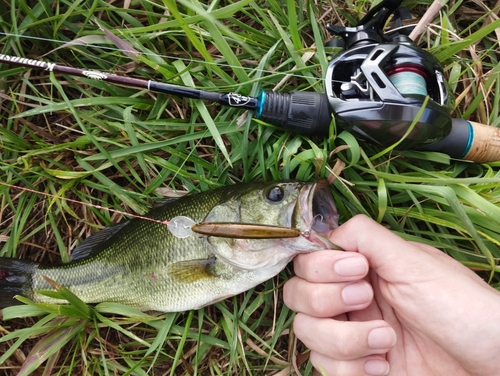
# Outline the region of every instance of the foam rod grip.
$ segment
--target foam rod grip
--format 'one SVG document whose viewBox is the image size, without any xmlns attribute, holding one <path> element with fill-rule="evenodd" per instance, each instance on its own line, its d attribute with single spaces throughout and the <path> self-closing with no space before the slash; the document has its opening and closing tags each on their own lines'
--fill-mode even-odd
<svg viewBox="0 0 500 376">
<path fill-rule="evenodd" d="M 470 160 L 478 163 L 487 162 L 500 161 L 500 128 L 479 123 L 473 122 L 469 122 L 473 130 L 473 136 L 472 143 L 468 152 L 463 158 L 465 160 Z"/>
</svg>

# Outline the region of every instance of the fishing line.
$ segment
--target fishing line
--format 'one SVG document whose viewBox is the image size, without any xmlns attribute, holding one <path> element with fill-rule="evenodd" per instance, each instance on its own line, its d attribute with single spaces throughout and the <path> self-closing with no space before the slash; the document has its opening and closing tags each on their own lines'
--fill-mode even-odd
<svg viewBox="0 0 500 376">
<path fill-rule="evenodd" d="M 294 73 L 286 73 L 272 70 L 260 69 L 242 66 L 236 66 L 228 64 L 213 62 L 208 62 L 203 60 L 167 55 L 158 54 L 150 52 L 139 52 L 135 50 L 124 50 L 119 48 L 100 45 L 83 43 L 46 38 L 30 36 L 12 33 L 0 32 L 0 36 L 23 38 L 25 39 L 49 42 L 61 44 L 66 44 L 69 46 L 90 47 L 113 52 L 126 53 L 132 53 L 147 56 L 160 57 L 164 59 L 177 60 L 189 63 L 194 63 L 209 66 L 217 66 L 225 68 L 238 69 L 242 69 L 251 72 L 258 72 L 272 75 L 289 76 L 297 78 L 307 78 L 307 76 Z M 318 81 L 324 81 L 324 78 L 317 78 Z M 111 40 L 109 44 L 112 44 Z"/>
<path fill-rule="evenodd" d="M 185 238 L 196 235 L 245 239 L 282 238 L 286 238 L 302 236 L 309 237 L 308 231 L 301 232 L 299 229 L 293 228 L 274 226 L 257 224 L 239 223 L 208 223 L 210 222 L 197 223 L 190 218 L 185 216 L 177 216 L 164 221 L 144 216 L 129 213 L 115 209 L 105 207 L 96 204 L 88 203 L 73 199 L 35 190 L 30 188 L 22 187 L 0 181 L 0 185 L 19 190 L 34 193 L 38 195 L 62 200 L 81 205 L 121 214 L 127 216 L 166 225 L 171 234 L 178 238 Z"/>
<path fill-rule="evenodd" d="M 150 221 L 162 224 L 168 226 L 169 221 L 165 221 L 157 220 L 156 219 L 129 213 L 115 209 L 104 207 L 100 205 L 89 203 L 87 203 L 73 199 L 52 194 L 35 190 L 30 188 L 22 187 L 3 182 L 0 181 L 0 185 L 2 185 L 19 190 L 34 193 L 38 195 L 44 196 L 56 199 L 60 199 L 69 202 L 78 204 L 84 206 L 92 207 L 98 209 L 112 212 L 132 217 Z"/>
<path fill-rule="evenodd" d="M 417 67 L 401 65 L 394 68 L 388 71 L 387 74 L 389 79 L 401 94 L 416 94 L 426 96 L 428 95 L 427 85 L 426 80 L 427 76 L 425 72 L 421 69 Z"/>
</svg>

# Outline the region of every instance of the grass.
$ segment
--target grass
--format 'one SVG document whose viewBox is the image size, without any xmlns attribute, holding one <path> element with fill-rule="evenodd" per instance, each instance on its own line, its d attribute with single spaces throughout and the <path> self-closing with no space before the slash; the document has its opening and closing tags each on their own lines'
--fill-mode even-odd
<svg viewBox="0 0 500 376">
<path fill-rule="evenodd" d="M 440 153 L 383 150 L 360 141 L 340 130 L 329 139 L 311 138 L 288 133 L 258 121 L 236 109 L 111 85 L 104 82 L 2 65 L 0 76 L 0 182 L 33 189 L 29 191 L 0 185 L 0 255 L 53 263 L 69 261 L 69 253 L 84 237 L 125 217 L 121 212 L 144 214 L 159 195 L 157 188 L 202 191 L 240 181 L 298 178 L 306 181 L 329 176 L 335 165 L 339 176 L 331 187 L 343 221 L 358 213 L 366 213 L 405 238 L 434 245 L 480 273 L 492 286 L 499 287 L 500 229 L 500 162 L 477 164 L 454 160 Z M 213 90 L 255 95 L 262 89 L 323 91 L 323 77 L 331 50 L 324 48 L 326 22 L 337 24 L 359 20 L 372 3 L 361 0 L 339 2 L 315 2 L 308 0 L 218 2 L 176 1 L 109 2 L 101 1 L 38 1 L 0 1 L 0 53 L 36 58 L 43 55 L 47 61 Z M 58 292 L 72 304 L 62 306 L 26 304 L 4 310 L 0 327 L 0 373 L 28 375 L 39 368 L 41 374 L 218 375 L 313 374 L 306 350 L 294 337 L 291 325 L 293 314 L 281 301 L 280 288 L 292 271 L 287 270 L 260 287 L 207 308 L 183 313 L 145 313 L 107 302 L 89 308 L 63 288 Z M 499 127 L 500 79 L 497 9 L 489 13 L 484 2 L 451 1 L 418 41 L 440 58 L 456 102 L 453 115 Z M 418 17 L 429 7 L 430 1 L 409 2 L 412 14 Z M 124 47 L 110 41 L 102 30 L 108 30 L 125 43 Z"/>
</svg>

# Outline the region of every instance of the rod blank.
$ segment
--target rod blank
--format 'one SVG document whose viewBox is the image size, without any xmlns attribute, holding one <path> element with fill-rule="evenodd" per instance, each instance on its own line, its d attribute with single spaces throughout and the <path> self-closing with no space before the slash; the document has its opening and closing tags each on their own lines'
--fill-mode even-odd
<svg viewBox="0 0 500 376">
<path fill-rule="evenodd" d="M 71 75 L 109 82 L 115 84 L 138 88 L 146 89 L 157 92 L 186 98 L 199 99 L 217 103 L 227 106 L 251 110 L 256 110 L 259 105 L 257 98 L 242 95 L 233 93 L 218 93 L 150 80 L 140 79 L 92 70 L 86 70 L 33 59 L 24 58 L 2 54 L 0 54 L 0 63 L 5 63 L 11 65 L 30 67 L 34 69 Z"/>
</svg>

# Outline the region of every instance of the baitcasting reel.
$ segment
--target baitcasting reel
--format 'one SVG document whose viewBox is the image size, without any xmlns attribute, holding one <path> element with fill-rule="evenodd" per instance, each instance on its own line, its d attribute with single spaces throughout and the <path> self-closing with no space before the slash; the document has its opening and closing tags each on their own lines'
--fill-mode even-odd
<svg viewBox="0 0 500 376">
<path fill-rule="evenodd" d="M 263 92 L 256 102 L 256 117 L 294 132 L 310 135 L 328 135 L 332 112 L 338 126 L 351 132 L 359 138 L 386 147 L 399 142 L 398 148 L 444 152 L 454 158 L 468 159 L 477 162 L 500 160 L 500 129 L 460 119 L 452 119 L 450 115 L 453 105 L 453 98 L 449 95 L 440 63 L 433 55 L 416 45 L 405 32 L 397 30 L 404 18 L 411 18 L 406 8 L 400 6 L 403 0 L 385 0 L 366 14 L 357 27 L 326 26 L 330 33 L 341 38 L 332 40 L 328 45 L 342 45 L 342 51 L 333 57 L 325 75 L 326 94 L 314 92 L 268 93 Z M 396 25 L 384 34 L 383 29 L 392 14 Z"/>
<path fill-rule="evenodd" d="M 399 146 L 403 148 L 421 148 L 439 141 L 450 133 L 452 126 L 451 112 L 452 106 L 444 79 L 444 74 L 439 62 L 433 55 L 417 46 L 407 35 L 396 31 L 383 33 L 383 29 L 390 16 L 395 13 L 402 1 L 398 0 L 386 0 L 370 11 L 362 20 L 357 27 L 342 27 L 327 25 L 329 32 L 342 38 L 344 49 L 330 61 L 325 78 L 326 93 L 337 124 L 342 128 L 357 134 L 362 138 L 383 146 L 389 146 L 399 141 L 405 134 L 414 120 L 418 117 L 418 122 Z M 419 118 L 418 116 L 428 95 L 429 99 Z"/>
</svg>

